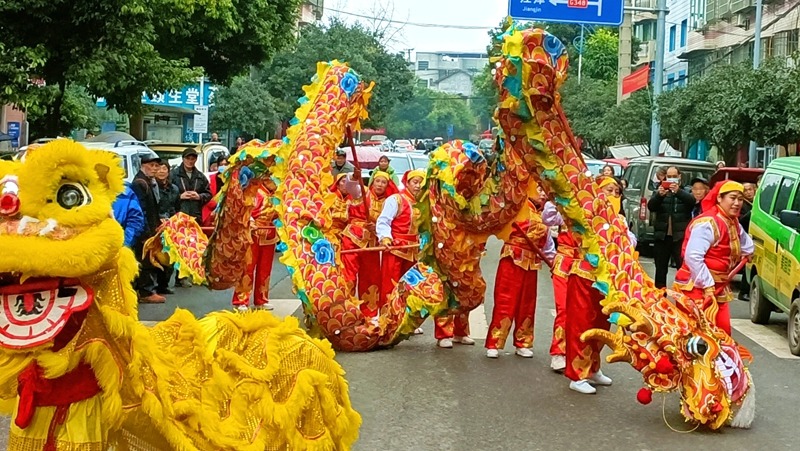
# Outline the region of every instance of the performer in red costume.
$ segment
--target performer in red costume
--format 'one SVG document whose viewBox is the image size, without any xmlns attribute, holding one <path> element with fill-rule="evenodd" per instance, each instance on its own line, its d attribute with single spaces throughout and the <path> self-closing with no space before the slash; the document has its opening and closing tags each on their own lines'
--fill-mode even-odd
<svg viewBox="0 0 800 451">
<path fill-rule="evenodd" d="M 372 177 L 369 188 L 366 193 L 367 203 L 363 202 L 360 190 L 352 196 L 349 208 L 349 219 L 343 233 L 342 244 L 343 250 L 352 250 L 378 246 L 376 231 L 376 222 L 382 211 L 385 200 L 390 196 L 397 194 L 399 190 L 391 179 L 389 174 L 381 171 L 374 171 Z M 380 289 L 381 285 L 381 253 L 377 251 L 347 253 L 342 255 L 347 280 L 351 287 L 351 293 L 357 286 L 358 296 L 364 301 L 360 308 L 366 317 L 373 318 L 377 316 L 381 307 L 385 304 L 385 299 L 381 295 Z"/>
<path fill-rule="evenodd" d="M 234 292 L 232 302 L 235 310 L 247 311 L 251 294 L 254 290 L 253 303 L 255 307 L 270 310 L 274 309 L 269 303 L 269 285 L 276 243 L 279 241 L 273 224 L 276 214 L 269 199 L 275 188 L 274 184 L 268 182 L 270 186 L 259 186 L 257 193 L 254 207 L 251 214 L 251 234 L 252 242 L 246 274 L 237 285 Z"/>
<path fill-rule="evenodd" d="M 683 291 L 693 299 L 704 299 L 702 307 L 708 319 L 729 335 L 731 334 L 729 303 L 733 298 L 727 279 L 729 274 L 738 264 L 742 258 L 746 258 L 754 252 L 754 243 L 737 220 L 744 201 L 743 194 L 744 188 L 740 183 L 731 181 L 718 182 L 702 202 L 703 213 L 692 221 L 687 229 L 682 251 L 684 261 L 675 278 L 675 289 Z M 719 289 L 720 295 L 715 294 Z"/>
<path fill-rule="evenodd" d="M 595 281 L 590 264 L 584 257 L 577 237 L 572 234 L 568 237 L 562 233 L 559 237 L 559 247 L 553 272 L 555 276 L 567 279 L 564 286 L 556 285 L 560 282 L 554 276 L 554 288 L 557 295 L 562 292 L 568 294 L 563 299 L 565 347 L 565 374 L 571 381 L 569 386 L 572 390 L 585 394 L 594 394 L 596 385 L 608 386 L 612 384 L 612 379 L 604 375 L 600 370 L 600 351 L 603 345 L 595 341 L 584 343 L 579 337 L 586 331 L 594 328 L 609 329 L 608 317 L 603 314 L 600 303 L 604 296 L 592 286 Z M 595 182 L 596 190 L 609 201 L 615 211 L 618 215 L 621 207 L 620 186 L 613 177 L 599 177 Z M 554 207 L 551 203 L 543 214 L 552 224 L 564 224 L 563 220 L 557 212 L 553 213 Z M 627 231 L 631 244 L 636 246 L 635 236 Z M 562 249 L 562 243 L 567 244 L 567 248 Z"/>
<path fill-rule="evenodd" d="M 416 223 L 419 213 L 414 207 L 423 185 L 426 173 L 422 170 L 418 169 L 404 173 L 403 180 L 404 189 L 399 193 L 388 197 L 384 203 L 383 208 L 376 222 L 376 231 L 380 244 L 387 247 L 395 247 L 418 244 L 418 227 Z M 406 248 L 389 250 L 383 252 L 381 268 L 382 277 L 381 284 L 381 299 L 386 300 L 402 276 L 416 263 L 418 248 Z M 416 333 L 421 333 L 421 329 L 417 329 Z"/>
<path fill-rule="evenodd" d="M 513 321 L 514 325 L 513 339 L 517 355 L 527 358 L 533 358 L 534 324 L 538 287 L 538 271 L 541 267 L 541 259 L 531 243 L 544 252 L 548 259 L 552 259 L 555 254 L 555 247 L 547 226 L 542 221 L 539 210 L 535 202 L 529 198 L 527 219 L 517 222 L 501 251 L 499 264 L 497 270 L 494 291 L 494 306 L 485 344 L 487 358 L 497 358 L 504 346 Z"/>
</svg>

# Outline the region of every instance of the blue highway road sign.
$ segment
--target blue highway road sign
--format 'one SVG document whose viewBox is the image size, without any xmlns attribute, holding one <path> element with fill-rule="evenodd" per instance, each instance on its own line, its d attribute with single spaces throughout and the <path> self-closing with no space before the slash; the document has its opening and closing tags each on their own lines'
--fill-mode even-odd
<svg viewBox="0 0 800 451">
<path fill-rule="evenodd" d="M 509 14 L 513 19 L 549 22 L 561 22 L 618 26 L 623 22 L 623 6 L 624 0 L 509 0 Z"/>
</svg>

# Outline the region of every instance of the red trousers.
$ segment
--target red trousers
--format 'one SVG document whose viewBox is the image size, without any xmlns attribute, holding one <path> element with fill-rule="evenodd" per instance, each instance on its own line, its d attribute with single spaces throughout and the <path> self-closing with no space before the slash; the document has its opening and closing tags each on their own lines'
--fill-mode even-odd
<svg viewBox="0 0 800 451">
<path fill-rule="evenodd" d="M 248 306 L 251 292 L 255 291 L 253 302 L 256 307 L 268 303 L 269 297 L 269 286 L 275 248 L 275 244 L 267 245 L 263 246 L 253 242 L 252 247 L 252 259 L 246 271 L 245 275 L 235 289 L 233 296 L 232 303 L 235 306 Z"/>
<path fill-rule="evenodd" d="M 380 298 L 384 304 L 388 301 L 389 295 L 402 277 L 415 263 L 397 256 L 388 252 L 384 252 L 382 258 L 381 269 Z"/>
<path fill-rule="evenodd" d="M 515 264 L 512 257 L 503 257 L 499 263 L 496 275 L 494 290 L 494 306 L 485 344 L 486 349 L 503 349 L 513 321 L 514 325 L 513 343 L 516 348 L 532 348 L 534 339 L 534 323 L 538 286 L 538 270 L 526 270 Z"/>
<path fill-rule="evenodd" d="M 566 343 L 565 339 L 566 321 L 566 311 L 568 283 L 567 278 L 555 275 L 552 276 L 554 295 L 555 311 L 556 313 L 553 326 L 553 331 L 550 352 L 551 356 L 561 355 L 562 356 L 566 355 Z"/>
<path fill-rule="evenodd" d="M 350 287 L 357 287 L 357 295 L 363 302 L 361 306 L 362 313 L 369 318 L 377 316 L 381 307 L 385 304 L 385 298 L 380 294 L 381 278 L 380 268 L 381 262 L 381 253 L 372 251 L 342 254 L 342 259 L 345 271 L 345 276 Z M 342 250 L 360 249 L 358 245 L 345 235 L 342 239 Z"/>
<path fill-rule="evenodd" d="M 732 333 L 730 313 L 729 306 L 729 302 L 717 302 L 716 300 L 708 302 L 705 300 L 703 290 L 695 287 L 692 291 L 683 291 L 684 294 L 695 300 L 703 299 L 702 309 L 707 319 L 713 322 L 716 326 L 724 331 L 730 336 Z M 717 308 L 716 314 L 709 310 L 713 308 Z"/>
<path fill-rule="evenodd" d="M 434 335 L 437 340 L 456 337 L 469 337 L 469 313 L 463 313 L 465 314 L 452 315 L 435 318 L 435 330 Z"/>
<path fill-rule="evenodd" d="M 569 294 L 566 304 L 566 364 L 565 374 L 569 379 L 576 381 L 589 378 L 600 369 L 600 354 L 603 344 L 597 341 L 583 342 L 580 338 L 583 333 L 593 328 L 609 330 L 609 324 L 606 317 L 602 312 L 600 304 L 604 297 L 601 293 L 592 287 L 593 282 L 576 275 L 569 275 L 567 282 L 567 287 Z"/>
</svg>

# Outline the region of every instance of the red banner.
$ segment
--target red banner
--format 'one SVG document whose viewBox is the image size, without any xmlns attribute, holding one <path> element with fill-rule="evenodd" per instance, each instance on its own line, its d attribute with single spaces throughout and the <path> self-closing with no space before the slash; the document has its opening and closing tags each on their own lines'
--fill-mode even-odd
<svg viewBox="0 0 800 451">
<path fill-rule="evenodd" d="M 622 94 L 626 95 L 646 87 L 649 81 L 649 74 L 650 68 L 649 63 L 627 76 L 623 78 L 622 85 Z"/>
</svg>

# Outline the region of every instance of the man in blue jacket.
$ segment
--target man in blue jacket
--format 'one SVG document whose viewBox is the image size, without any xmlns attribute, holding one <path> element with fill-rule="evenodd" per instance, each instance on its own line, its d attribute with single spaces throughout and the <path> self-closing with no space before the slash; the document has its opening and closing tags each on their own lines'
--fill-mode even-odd
<svg viewBox="0 0 800 451">
<path fill-rule="evenodd" d="M 136 195 L 126 182 L 124 191 L 120 194 L 112 205 L 114 217 L 124 230 L 124 246 L 130 248 L 132 247 L 137 237 L 144 231 L 145 227 L 144 215 Z"/>
</svg>

